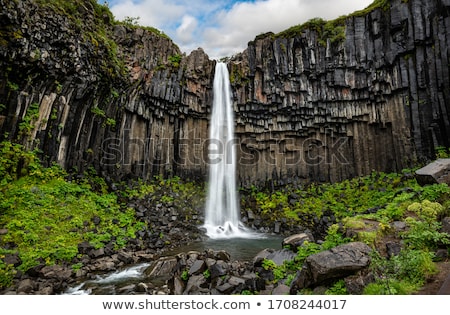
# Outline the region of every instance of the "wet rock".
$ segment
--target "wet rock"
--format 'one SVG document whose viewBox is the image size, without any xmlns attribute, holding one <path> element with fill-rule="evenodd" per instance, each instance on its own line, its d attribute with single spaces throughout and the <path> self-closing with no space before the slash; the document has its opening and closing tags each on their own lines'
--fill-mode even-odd
<svg viewBox="0 0 450 315">
<path fill-rule="evenodd" d="M 144 283 L 141 282 L 139 283 L 135 286 L 135 291 L 141 293 L 146 293 L 148 290 L 148 285 Z"/>
<path fill-rule="evenodd" d="M 5 254 L 3 258 L 2 259 L 4 264 L 8 265 L 12 265 L 16 267 L 22 264 L 22 260 L 20 258 L 18 254 Z"/>
<path fill-rule="evenodd" d="M 218 261 L 209 267 L 210 273 L 211 278 L 214 279 L 227 274 L 229 270 L 229 266 L 225 261 L 219 260 Z"/>
<path fill-rule="evenodd" d="M 359 272 L 355 275 L 349 276 L 344 279 L 347 292 L 352 295 L 359 295 L 363 294 L 364 288 L 369 284 L 375 281 L 374 277 L 371 273 L 363 272 Z"/>
<path fill-rule="evenodd" d="M 399 255 L 402 249 L 402 247 L 401 243 L 397 242 L 386 242 L 385 246 L 386 248 L 386 253 L 388 258 Z"/>
<path fill-rule="evenodd" d="M 54 265 L 50 266 L 47 266 L 43 267 L 40 271 L 42 279 L 43 278 L 50 279 L 54 279 L 62 281 L 67 281 L 71 278 L 73 274 L 73 270 L 69 267 L 62 266 L 58 265 Z"/>
</svg>

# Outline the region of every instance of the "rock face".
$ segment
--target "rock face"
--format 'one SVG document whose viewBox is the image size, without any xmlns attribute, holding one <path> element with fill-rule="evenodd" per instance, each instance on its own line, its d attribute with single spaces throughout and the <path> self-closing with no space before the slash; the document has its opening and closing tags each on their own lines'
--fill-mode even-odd
<svg viewBox="0 0 450 315">
<path fill-rule="evenodd" d="M 450 146 L 450 76 L 449 63 L 450 31 L 450 0 L 410 1 L 393 0 L 388 10 L 380 8 L 351 15 L 339 22 L 343 36 L 331 36 L 323 26 L 311 25 L 300 30 L 259 36 L 245 50 L 228 61 L 234 96 L 239 167 L 237 171 L 240 186 L 261 185 L 271 182 L 282 184 L 289 182 L 337 181 L 373 171 L 397 171 L 433 157 L 435 146 Z M 71 11 L 40 5 L 32 0 L 18 1 L 0 0 L 0 136 L 43 150 L 45 161 L 81 171 L 91 167 L 115 179 L 174 175 L 204 180 L 207 172 L 208 125 L 215 63 L 200 48 L 186 57 L 170 39 L 152 29 L 113 24 L 111 15 L 94 1 L 82 0 Z"/>
</svg>

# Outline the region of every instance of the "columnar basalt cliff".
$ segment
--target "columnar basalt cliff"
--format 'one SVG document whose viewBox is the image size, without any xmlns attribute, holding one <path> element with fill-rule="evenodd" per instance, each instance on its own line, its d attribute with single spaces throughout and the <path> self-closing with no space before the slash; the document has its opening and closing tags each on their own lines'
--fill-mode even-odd
<svg viewBox="0 0 450 315">
<path fill-rule="evenodd" d="M 317 20 L 281 33 L 259 35 L 244 51 L 228 60 L 235 101 L 237 141 L 229 145 L 238 145 L 238 175 L 241 186 L 291 182 L 335 181 L 375 171 L 397 171 L 433 157 L 436 145 L 449 146 L 450 128 L 450 0 L 392 0 L 386 5 L 355 13 L 328 24 Z M 185 56 L 171 40 L 153 29 L 113 23 L 111 14 L 93 0 L 74 1 L 77 5 L 63 9 L 41 4 L 47 1 L 30 0 L 24 1 L 0 0 L 0 133 L 12 140 L 19 141 L 31 148 L 40 148 L 47 163 L 55 162 L 80 171 L 91 167 L 116 179 L 174 175 L 205 180 L 207 171 L 208 128 L 215 62 L 199 49 Z"/>
<path fill-rule="evenodd" d="M 291 179 L 306 180 L 312 178 L 323 181 L 333 181 L 368 173 L 374 170 L 397 171 L 434 156 L 434 147 L 441 145 L 448 146 L 450 137 L 449 24 L 450 1 L 394 1 L 388 9 L 377 9 L 367 13 L 359 12 L 337 22 L 333 27 L 345 26 L 345 39 L 325 38 L 324 28 L 317 30 L 312 22 L 307 28 L 298 30 L 292 29 L 276 35 L 266 34 L 250 43 L 247 50 L 232 60 L 231 69 L 235 79 L 236 109 L 239 114 L 237 124 L 245 159 L 255 164 L 255 168 L 240 168 L 240 175 L 243 182 L 261 179 L 262 173 L 269 179 L 287 180 Z"/>
</svg>

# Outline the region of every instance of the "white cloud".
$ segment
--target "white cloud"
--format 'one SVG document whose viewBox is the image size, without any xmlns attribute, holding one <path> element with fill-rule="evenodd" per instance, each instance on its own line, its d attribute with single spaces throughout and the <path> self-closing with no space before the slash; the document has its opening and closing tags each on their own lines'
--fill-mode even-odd
<svg viewBox="0 0 450 315">
<path fill-rule="evenodd" d="M 122 20 L 126 17 L 139 17 L 139 23 L 142 25 L 156 27 L 162 31 L 167 32 L 161 27 L 172 27 L 172 25 L 182 18 L 185 13 L 185 8 L 182 4 L 178 4 L 173 1 L 155 0 L 145 0 L 138 2 L 131 0 L 123 0 L 125 1 L 120 1 L 110 7 L 117 20 Z"/>
<path fill-rule="evenodd" d="M 198 23 L 196 18 L 192 16 L 188 15 L 183 16 L 180 26 L 176 29 L 176 32 L 177 38 L 180 42 L 180 44 L 185 45 L 189 45 L 194 39 L 195 34 L 194 34 L 197 28 Z"/>
<path fill-rule="evenodd" d="M 320 17 L 327 20 L 351 13 L 366 7 L 374 0 L 262 0 L 250 1 L 220 0 L 216 1 L 198 0 L 116 0 L 110 8 L 118 20 L 128 17 L 139 17 L 139 24 L 155 27 L 169 35 L 182 51 L 189 53 L 193 48 L 202 47 L 212 59 L 235 54 L 242 51 L 247 47 L 247 43 L 255 38 L 259 34 L 271 31 L 276 33 L 295 25 L 301 24 L 314 17 Z"/>
</svg>

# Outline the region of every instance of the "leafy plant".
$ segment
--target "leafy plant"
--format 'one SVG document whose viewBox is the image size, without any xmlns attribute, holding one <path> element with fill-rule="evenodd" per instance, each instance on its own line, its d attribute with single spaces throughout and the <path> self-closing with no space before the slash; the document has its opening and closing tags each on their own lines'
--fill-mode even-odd
<svg viewBox="0 0 450 315">
<path fill-rule="evenodd" d="M 450 148 L 444 147 L 446 146 L 439 146 L 435 148 L 436 154 L 436 158 L 450 158 Z"/>
<path fill-rule="evenodd" d="M 368 285 L 364 290 L 364 294 L 390 295 L 405 294 L 410 294 L 422 286 L 426 278 L 433 274 L 437 271 L 436 267 L 432 259 L 434 255 L 426 251 L 405 249 L 397 256 L 394 256 L 389 259 L 383 258 L 375 250 L 372 254 L 371 269 L 376 278 L 375 282 Z"/>
<path fill-rule="evenodd" d="M 345 283 L 345 281 L 341 279 L 341 280 L 336 281 L 332 286 L 328 288 L 325 292 L 326 295 L 344 295 L 348 294 Z"/>
<path fill-rule="evenodd" d="M 39 103 L 32 103 L 27 110 L 27 111 L 22 120 L 19 124 L 19 132 L 22 136 L 29 135 L 31 131 L 35 128 L 34 124 L 35 122 L 39 117 L 39 107 L 40 107 Z"/>
<path fill-rule="evenodd" d="M 182 59 L 182 55 L 178 54 L 176 54 L 168 57 L 168 59 L 170 63 L 173 67 L 178 68 Z"/>
<path fill-rule="evenodd" d="M 187 281 L 189 278 L 189 274 L 188 270 L 183 270 L 182 274 L 180 275 L 182 276 L 180 276 L 183 281 Z"/>
<path fill-rule="evenodd" d="M 440 222 L 432 221 L 423 221 L 417 220 L 413 218 L 407 218 L 406 221 L 409 227 L 408 231 L 405 232 L 401 235 L 407 245 L 411 248 L 419 250 L 429 250 L 436 249 L 438 245 L 450 245 L 450 236 L 446 233 L 439 232 L 441 227 Z"/>
<path fill-rule="evenodd" d="M 203 273 L 203 275 L 205 279 L 209 279 L 211 276 L 210 270 L 208 269 L 206 269 Z"/>
</svg>

